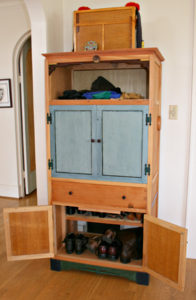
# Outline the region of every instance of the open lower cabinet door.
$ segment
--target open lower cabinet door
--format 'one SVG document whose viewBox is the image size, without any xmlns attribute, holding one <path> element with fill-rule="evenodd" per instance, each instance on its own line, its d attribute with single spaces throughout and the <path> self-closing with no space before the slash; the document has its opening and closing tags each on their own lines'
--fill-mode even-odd
<svg viewBox="0 0 196 300">
<path fill-rule="evenodd" d="M 52 206 L 35 206 L 33 207 L 28 207 L 10 208 L 4 209 L 4 221 L 6 242 L 7 254 L 7 258 L 9 261 L 29 259 L 43 258 L 54 257 L 53 229 L 53 225 Z"/>
<path fill-rule="evenodd" d="M 149 215 L 145 215 L 144 218 L 144 265 L 146 272 L 154 276 L 173 287 L 183 291 L 184 287 L 185 281 L 186 257 L 187 230 L 186 229 L 161 220 L 157 218 L 153 217 Z"/>
</svg>

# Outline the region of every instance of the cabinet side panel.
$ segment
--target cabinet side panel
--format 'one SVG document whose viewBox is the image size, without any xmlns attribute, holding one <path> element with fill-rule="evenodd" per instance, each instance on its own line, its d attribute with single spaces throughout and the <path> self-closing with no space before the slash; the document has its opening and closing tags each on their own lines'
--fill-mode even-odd
<svg viewBox="0 0 196 300">
<path fill-rule="evenodd" d="M 160 139 L 161 105 L 161 64 L 152 56 L 150 63 L 150 93 L 149 97 L 150 99 L 149 112 L 152 117 L 151 125 L 149 127 L 149 136 L 148 153 L 149 153 L 148 157 L 148 161 L 150 165 L 151 173 L 148 179 L 148 213 L 152 215 L 152 208 L 153 210 L 153 215 L 156 215 L 155 209 L 153 209 L 153 202 L 155 198 L 156 192 L 158 197 L 159 179 L 159 166 L 160 144 Z M 158 208 L 158 199 L 157 197 L 156 206 L 156 212 Z"/>
<path fill-rule="evenodd" d="M 50 87 L 49 94 L 49 100 L 53 99 L 57 99 L 60 95 L 61 97 L 63 92 L 65 90 L 70 90 L 71 88 L 71 81 L 72 83 L 71 74 L 70 68 L 60 67 L 58 67 L 51 73 L 49 83 Z"/>
<path fill-rule="evenodd" d="M 153 178 L 159 171 L 159 162 L 160 142 L 160 133 L 158 121 L 159 121 L 161 105 L 161 91 L 160 93 L 161 88 L 161 84 L 160 67 L 157 63 L 155 63 L 154 70 L 155 74 L 154 79 L 154 94 L 153 113 L 153 119 L 152 123 L 153 129 L 153 153 L 152 170 L 152 174 Z"/>
<path fill-rule="evenodd" d="M 62 241 L 64 240 L 65 236 L 66 229 L 65 224 L 65 207 L 61 206 L 55 206 L 55 211 L 54 209 L 55 215 L 54 214 L 55 224 L 55 250 L 56 254 L 59 248 L 60 249 L 62 246 Z"/>
<path fill-rule="evenodd" d="M 159 181 L 158 183 L 159 177 L 157 173 L 157 176 L 154 177 L 152 183 L 152 200 L 151 207 L 152 211 L 151 214 L 156 217 L 157 217 L 158 209 L 158 204 L 159 190 L 158 192 Z"/>
</svg>

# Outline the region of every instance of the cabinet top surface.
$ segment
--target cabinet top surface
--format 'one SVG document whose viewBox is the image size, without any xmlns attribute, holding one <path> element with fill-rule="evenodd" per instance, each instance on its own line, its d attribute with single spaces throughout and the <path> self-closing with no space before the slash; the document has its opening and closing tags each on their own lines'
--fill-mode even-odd
<svg viewBox="0 0 196 300">
<path fill-rule="evenodd" d="M 149 60 L 151 56 L 156 56 L 160 61 L 164 61 L 164 58 L 160 52 L 158 48 L 137 48 L 135 49 L 124 49 L 112 50 L 108 50 L 100 51 L 102 50 L 94 51 L 88 51 L 72 52 L 68 52 L 46 53 L 42 55 L 45 56 L 49 62 L 53 63 L 57 61 L 67 60 L 76 61 L 80 60 L 83 61 L 87 61 L 93 57 L 97 55 L 106 60 L 107 59 L 113 60 L 122 59 L 140 59 Z"/>
</svg>

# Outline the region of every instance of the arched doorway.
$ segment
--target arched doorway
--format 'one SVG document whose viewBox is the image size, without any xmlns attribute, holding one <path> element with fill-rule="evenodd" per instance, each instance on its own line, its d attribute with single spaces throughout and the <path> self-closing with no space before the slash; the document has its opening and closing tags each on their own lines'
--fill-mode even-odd
<svg viewBox="0 0 196 300">
<path fill-rule="evenodd" d="M 25 42 L 22 48 L 20 53 L 18 66 L 19 78 L 20 105 L 21 109 L 21 120 L 22 140 L 23 166 L 24 193 L 26 196 L 36 189 L 36 178 L 35 155 L 35 149 L 34 126 L 34 122 L 33 99 L 33 90 L 32 67 L 32 61 L 31 40 L 30 36 Z"/>
<path fill-rule="evenodd" d="M 30 31 L 22 36 L 18 42 L 15 48 L 13 58 L 14 80 L 14 88 L 16 103 L 15 102 L 16 110 L 16 121 L 17 143 L 17 151 L 18 173 L 19 197 L 23 197 L 31 192 L 36 189 L 35 157 L 34 123 L 33 104 L 33 94 L 32 71 L 31 39 L 31 35 Z"/>
</svg>

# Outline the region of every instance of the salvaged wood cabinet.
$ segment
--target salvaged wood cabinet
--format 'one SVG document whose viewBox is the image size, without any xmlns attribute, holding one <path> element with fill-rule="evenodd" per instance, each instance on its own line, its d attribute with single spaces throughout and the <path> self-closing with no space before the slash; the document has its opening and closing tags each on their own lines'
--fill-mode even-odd
<svg viewBox="0 0 196 300">
<path fill-rule="evenodd" d="M 172 286 L 182 290 L 184 286 L 186 253 L 186 229 L 166 222 L 157 218 L 158 200 L 160 132 L 161 122 L 161 64 L 164 59 L 157 48 L 107 51 L 97 51 L 45 54 L 46 62 L 46 92 L 48 171 L 49 206 L 8 209 L 4 210 L 8 260 L 14 260 L 36 258 L 51 257 L 57 260 L 128 271 L 145 272 L 165 281 Z M 133 260 L 127 264 L 123 264 L 119 261 L 100 260 L 94 255 L 86 250 L 82 255 L 72 254 L 67 254 L 62 243 L 66 233 L 76 229 L 75 225 L 78 221 L 143 227 L 143 258 L 139 260 Z M 99 76 L 103 76 L 126 93 L 136 93 L 140 95 L 140 99 L 68 99 L 59 99 L 65 90 L 89 90 L 92 82 Z M 142 213 L 144 222 L 125 219 L 100 218 L 95 216 L 77 214 L 71 215 L 66 214 L 66 206 L 76 207 L 80 210 L 118 214 L 122 212 L 129 212 Z"/>
</svg>

